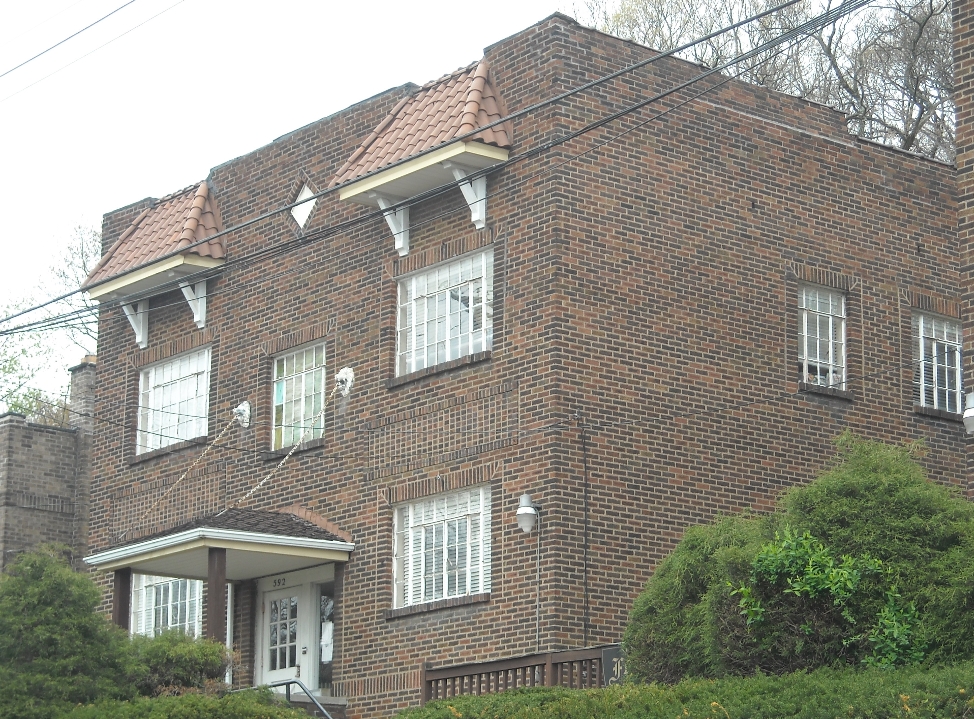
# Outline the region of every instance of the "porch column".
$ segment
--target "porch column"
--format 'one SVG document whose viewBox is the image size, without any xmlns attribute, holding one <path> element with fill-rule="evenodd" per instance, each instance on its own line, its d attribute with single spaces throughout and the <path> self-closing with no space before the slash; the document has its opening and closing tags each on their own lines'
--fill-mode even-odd
<svg viewBox="0 0 974 719">
<path fill-rule="evenodd" d="M 114 571 L 112 606 L 112 619 L 113 623 L 125 630 L 130 630 L 130 611 L 131 603 L 132 571 L 129 567 Z"/>
<path fill-rule="evenodd" d="M 208 551 L 207 596 L 207 616 L 204 634 L 206 638 L 223 642 L 226 638 L 226 549 L 210 547 Z"/>
</svg>

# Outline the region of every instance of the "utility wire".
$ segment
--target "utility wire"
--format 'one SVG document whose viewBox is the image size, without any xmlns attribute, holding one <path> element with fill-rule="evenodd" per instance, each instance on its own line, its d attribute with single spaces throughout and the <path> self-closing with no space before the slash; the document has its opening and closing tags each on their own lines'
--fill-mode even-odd
<svg viewBox="0 0 974 719">
<path fill-rule="evenodd" d="M 137 0 L 129 0 L 129 1 L 78 31 L 12 68 L 0 74 L 0 79 L 20 68 L 35 60 L 105 20 L 126 7 L 134 3 Z"/>
<path fill-rule="evenodd" d="M 844 14 L 869 4 L 873 0 L 854 0 L 826 13 L 723 64 L 709 70 L 671 88 L 586 125 L 573 132 L 515 156 L 479 174 L 489 174 L 542 153 L 610 123 L 635 111 L 685 89 L 700 81 L 742 62 L 774 49 L 785 42 L 796 39 L 838 19 Z M 223 269 L 242 267 L 289 252 L 292 247 L 305 245 L 311 241 L 331 236 L 356 225 L 382 217 L 387 210 L 378 210 L 356 218 L 311 232 L 280 244 L 225 263 Z M 613 142 L 631 132 L 661 118 L 736 78 L 728 77 L 719 82 L 635 125 L 609 138 L 550 167 L 542 169 L 532 175 L 517 179 L 509 190 L 542 175 L 550 172 Z M 418 196 L 393 207 L 409 206 L 451 190 L 456 184 L 451 183 Z M 49 327 L 50 318 L 0 331 L 0 335 Z M 429 218 L 424 222 L 431 222 L 440 217 L 468 209 L 464 205 Z M 195 275 L 172 282 L 173 288 L 180 282 L 193 281 Z M 31 308 L 0 321 L 10 319 L 36 308 Z M 73 292 L 44 304 L 72 296 Z M 110 307 L 122 301 L 101 305 Z M 216 289 L 207 296 L 219 294 Z M 207 242 L 213 237 L 195 243 Z M 70 312 L 62 317 L 71 318 Z M 79 312 L 90 311 L 86 307 Z M 198 274 L 205 276 L 205 271 Z"/>
<path fill-rule="evenodd" d="M 76 2 L 58 11 L 16 35 L 10 38 L 7 42 L 18 40 L 30 33 L 37 28 L 45 24 L 56 17 L 84 2 L 86 0 L 76 0 Z"/>
<path fill-rule="evenodd" d="M 80 61 L 103 48 L 111 44 L 171 10 L 186 0 L 178 0 L 163 10 L 124 32 L 118 35 L 99 46 L 28 85 L 0 100 L 0 105 L 36 85 L 57 74 Z"/>
<path fill-rule="evenodd" d="M 650 57 L 545 100 L 538 102 L 506 116 L 481 126 L 470 132 L 451 138 L 447 143 L 453 143 L 472 138 L 486 130 L 534 112 L 610 81 L 635 70 L 672 56 L 740 27 L 773 14 L 796 4 L 803 0 L 788 0 L 779 5 L 741 20 L 676 48 Z M 242 229 L 316 199 L 337 192 L 349 185 L 439 150 L 442 144 L 411 155 L 405 158 L 324 190 L 299 202 L 292 203 L 264 213 L 187 246 L 177 251 L 155 259 L 153 263 L 179 254 L 198 245 Z M 81 292 L 80 288 L 0 319 L 0 324 L 67 298 Z M 117 275 L 112 279 L 143 269 L 144 264 Z M 385 212 L 377 212 L 372 216 L 382 216 Z M 162 12 L 165 12 L 179 4 L 178 2 Z M 447 188 L 452 190 L 452 182 Z"/>
</svg>

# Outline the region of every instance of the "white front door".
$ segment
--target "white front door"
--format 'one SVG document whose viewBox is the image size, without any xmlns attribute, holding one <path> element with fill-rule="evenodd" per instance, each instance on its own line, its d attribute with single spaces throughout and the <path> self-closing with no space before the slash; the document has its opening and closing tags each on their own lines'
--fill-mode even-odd
<svg viewBox="0 0 974 719">
<path fill-rule="evenodd" d="M 263 656 L 264 682 L 268 683 L 284 679 L 301 678 L 301 666 L 308 663 L 302 660 L 306 658 L 309 644 L 307 615 L 310 608 L 307 593 L 307 585 L 265 593 L 263 612 L 265 620 L 263 633 L 265 641 Z"/>
<path fill-rule="evenodd" d="M 334 581 L 334 565 L 327 565 L 307 570 L 262 578 L 257 584 L 261 603 L 255 621 L 257 634 L 255 684 L 260 685 L 288 679 L 299 679 L 312 690 L 319 690 L 319 675 L 322 664 L 321 629 L 323 623 L 321 603 L 322 588 Z"/>
</svg>

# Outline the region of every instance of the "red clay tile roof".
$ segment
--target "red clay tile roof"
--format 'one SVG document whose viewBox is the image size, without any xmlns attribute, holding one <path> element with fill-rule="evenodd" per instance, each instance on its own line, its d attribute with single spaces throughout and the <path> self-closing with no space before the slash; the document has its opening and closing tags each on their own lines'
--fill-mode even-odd
<svg viewBox="0 0 974 719">
<path fill-rule="evenodd" d="M 491 84 L 487 60 L 482 61 L 426 85 L 402 100 L 353 154 L 338 172 L 332 181 L 331 186 L 345 182 L 451 140 L 504 117 L 507 113 L 502 100 Z M 487 129 L 469 139 L 504 148 L 511 148 L 513 128 L 509 121 Z"/>
<path fill-rule="evenodd" d="M 206 181 L 162 198 L 142 213 L 105 254 L 81 286 L 87 288 L 112 278 L 128 270 L 150 264 L 155 260 L 178 251 L 219 232 L 222 226 L 214 198 L 210 197 Z M 225 248 L 221 237 L 188 249 L 184 253 L 219 259 L 225 257 Z"/>
</svg>

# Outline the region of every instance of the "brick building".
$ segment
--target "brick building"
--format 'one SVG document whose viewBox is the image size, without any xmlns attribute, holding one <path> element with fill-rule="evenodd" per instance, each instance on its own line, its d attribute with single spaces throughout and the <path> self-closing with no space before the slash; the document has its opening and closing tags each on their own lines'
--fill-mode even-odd
<svg viewBox="0 0 974 719">
<path fill-rule="evenodd" d="M 29 423 L 24 415 L 13 413 L 0 414 L 0 571 L 21 552 L 45 543 L 58 543 L 70 547 L 79 564 L 86 551 L 88 530 L 87 517 L 90 470 L 89 464 L 93 422 L 91 418 L 94 397 L 95 357 L 88 356 L 71 370 L 70 408 L 67 427 Z"/>
<path fill-rule="evenodd" d="M 427 85 L 395 87 L 213 169 L 206 180 L 161 200 L 147 199 L 104 216 L 104 257 L 85 286 L 101 303 L 96 413 L 126 425 L 95 435 L 89 563 L 104 571 L 116 622 L 139 621 L 140 577 L 162 575 L 206 582 L 203 622 L 210 636 L 228 636 L 243 654 L 242 684 L 300 677 L 354 717 L 378 716 L 419 702 L 425 666 L 438 667 L 613 643 L 620 639 L 632 599 L 687 527 L 726 512 L 769 508 L 783 489 L 813 478 L 834 456 L 832 441 L 844 429 L 893 441 L 925 439 L 930 476 L 967 487 L 960 353 L 961 281 L 953 167 L 849 136 L 841 116 L 828 108 L 719 77 L 575 137 L 573 132 L 698 74 L 699 67 L 667 57 L 550 105 L 532 105 L 655 55 L 555 15 L 486 49 L 482 60 Z M 530 534 L 518 530 L 514 515 L 525 492 L 541 521 Z M 344 366 L 355 370 L 348 396 L 331 390 Z M 273 212 L 332 188 L 313 201 Z"/>
</svg>

